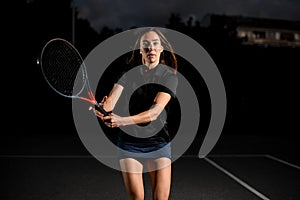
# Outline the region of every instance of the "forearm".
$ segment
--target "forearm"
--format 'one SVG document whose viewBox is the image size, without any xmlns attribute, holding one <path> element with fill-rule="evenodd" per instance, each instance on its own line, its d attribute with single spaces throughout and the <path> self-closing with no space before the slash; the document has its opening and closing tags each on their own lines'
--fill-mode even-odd
<svg viewBox="0 0 300 200">
<path fill-rule="evenodd" d="M 152 108 L 148 110 L 135 115 L 130 116 L 126 117 L 124 117 L 124 125 L 138 124 L 147 123 L 156 120 L 162 111 L 163 109 L 163 107 L 159 105 L 155 104 Z"/>
<path fill-rule="evenodd" d="M 103 106 L 104 110 L 108 111 L 112 111 L 113 110 L 115 105 L 112 100 L 111 96 L 108 96 L 103 104 Z"/>
<path fill-rule="evenodd" d="M 122 92 L 123 88 L 123 87 L 118 84 L 115 84 L 111 91 L 106 99 L 103 104 L 103 108 L 107 111 L 112 111 L 114 108 Z"/>
</svg>

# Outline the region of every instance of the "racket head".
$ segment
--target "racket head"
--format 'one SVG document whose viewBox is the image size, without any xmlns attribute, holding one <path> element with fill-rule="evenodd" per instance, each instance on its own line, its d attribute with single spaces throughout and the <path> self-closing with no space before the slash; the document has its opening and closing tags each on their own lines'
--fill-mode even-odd
<svg viewBox="0 0 300 200">
<path fill-rule="evenodd" d="M 44 77 L 52 89 L 61 95 L 66 97 L 73 98 L 79 97 L 80 93 L 84 90 L 87 80 L 87 76 L 86 71 L 83 60 L 81 56 L 77 50 L 71 43 L 64 39 L 60 38 L 55 38 L 48 41 L 43 48 L 41 52 L 40 61 L 41 70 Z"/>
</svg>

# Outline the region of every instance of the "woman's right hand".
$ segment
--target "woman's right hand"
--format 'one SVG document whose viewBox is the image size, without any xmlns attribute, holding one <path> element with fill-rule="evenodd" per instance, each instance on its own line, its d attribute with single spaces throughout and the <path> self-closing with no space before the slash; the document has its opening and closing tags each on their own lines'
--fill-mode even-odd
<svg viewBox="0 0 300 200">
<path fill-rule="evenodd" d="M 104 120 L 103 118 L 104 116 L 101 112 L 97 110 L 92 106 L 91 107 L 90 105 L 89 110 L 92 110 L 97 117 L 99 117 L 103 122 Z M 99 105 L 103 107 L 105 102 L 107 98 L 107 96 L 104 96 L 102 100 L 99 104 Z"/>
<path fill-rule="evenodd" d="M 91 107 L 90 105 L 89 110 L 92 110 L 97 117 L 99 117 L 103 122 L 104 118 L 103 120 L 104 116 L 101 112 L 97 110 L 92 106 Z"/>
<path fill-rule="evenodd" d="M 108 120 L 103 117 L 105 117 L 104 114 L 103 114 L 99 111 L 94 108 L 95 107 L 90 106 L 89 109 L 89 110 L 93 110 L 94 114 L 101 119 L 104 124 L 109 127 L 112 127 L 112 123 Z"/>
</svg>

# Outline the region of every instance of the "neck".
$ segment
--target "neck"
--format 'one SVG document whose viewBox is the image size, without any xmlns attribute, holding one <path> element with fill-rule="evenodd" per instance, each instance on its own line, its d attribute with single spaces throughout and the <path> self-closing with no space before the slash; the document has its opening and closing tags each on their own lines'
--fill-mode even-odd
<svg viewBox="0 0 300 200">
<path fill-rule="evenodd" d="M 145 63 L 145 66 L 150 70 L 156 67 L 159 63 L 160 62 L 155 62 L 153 63 Z"/>
</svg>

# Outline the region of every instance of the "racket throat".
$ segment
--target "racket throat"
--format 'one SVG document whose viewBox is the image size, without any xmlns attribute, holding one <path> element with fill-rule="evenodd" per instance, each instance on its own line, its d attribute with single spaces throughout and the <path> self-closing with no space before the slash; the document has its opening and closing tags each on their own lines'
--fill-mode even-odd
<svg viewBox="0 0 300 200">
<path fill-rule="evenodd" d="M 89 98 L 83 97 L 81 97 L 81 99 L 89 102 L 94 105 L 97 105 L 98 104 L 92 92 L 88 92 L 88 94 Z"/>
<path fill-rule="evenodd" d="M 81 97 L 80 99 L 88 102 L 94 105 L 97 104 L 96 100 L 92 100 L 84 97 Z"/>
</svg>

